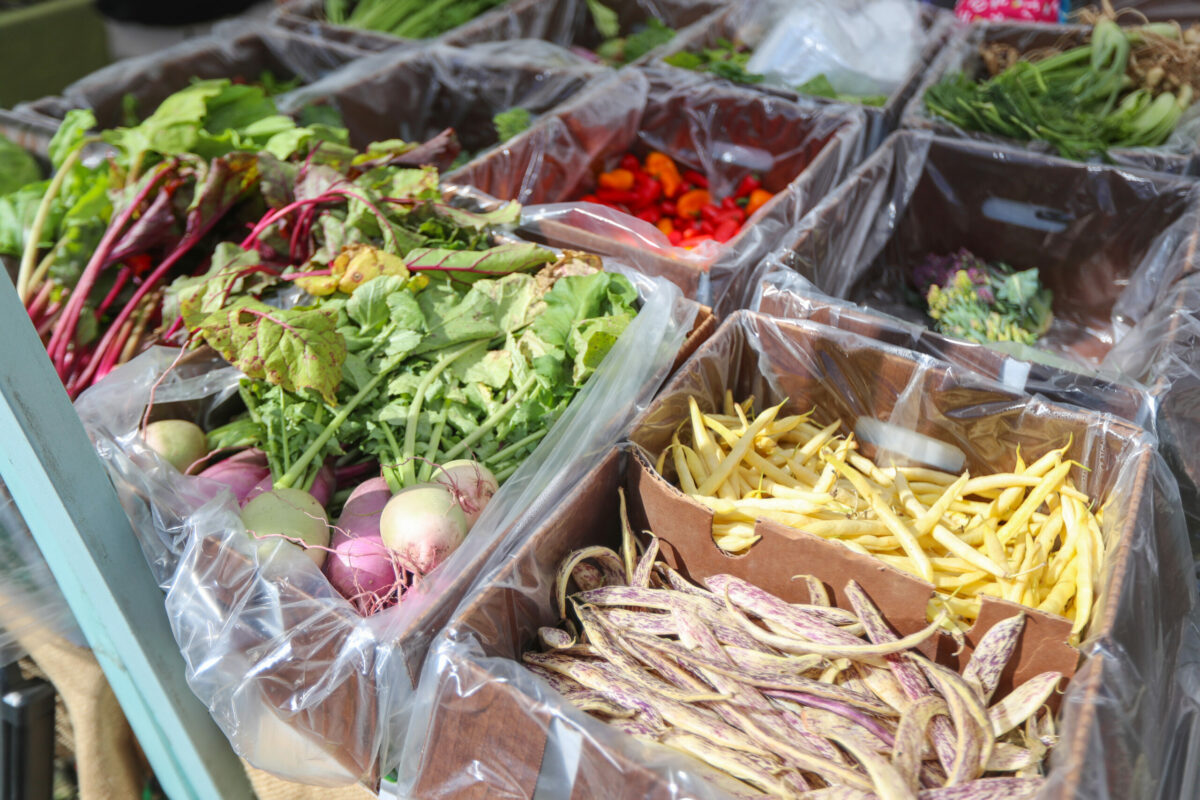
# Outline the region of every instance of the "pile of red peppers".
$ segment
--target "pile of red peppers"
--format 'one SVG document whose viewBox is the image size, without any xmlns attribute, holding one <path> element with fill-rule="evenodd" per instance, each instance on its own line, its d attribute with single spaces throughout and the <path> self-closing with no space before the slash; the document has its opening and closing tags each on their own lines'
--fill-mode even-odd
<svg viewBox="0 0 1200 800">
<path fill-rule="evenodd" d="M 736 235 L 749 217 L 774 195 L 763 188 L 758 178 L 749 174 L 739 183 L 734 194 L 716 202 L 710 193 L 706 177 L 695 170 L 680 171 L 672 159 L 661 152 L 651 152 L 642 163 L 632 154 L 623 155 L 618 168 L 600 174 L 595 192 L 583 196 L 580 200 L 610 207 L 635 216 L 658 227 L 674 246 L 691 248 L 711 239 L 724 244 Z"/>
</svg>

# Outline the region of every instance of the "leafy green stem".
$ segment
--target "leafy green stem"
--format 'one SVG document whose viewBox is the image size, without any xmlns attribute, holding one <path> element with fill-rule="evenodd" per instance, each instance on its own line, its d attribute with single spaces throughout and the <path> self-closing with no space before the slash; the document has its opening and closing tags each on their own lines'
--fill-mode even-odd
<svg viewBox="0 0 1200 800">
<path fill-rule="evenodd" d="M 59 193 L 68 174 L 81 157 L 82 145 L 71 152 L 56 172 L 38 206 L 32 226 L 26 239 L 18 272 L 16 287 L 22 303 L 27 303 L 37 286 L 32 279 L 43 229 L 49 217 L 53 202 Z"/>
<path fill-rule="evenodd" d="M 416 481 L 415 463 L 417 427 L 425 395 L 439 375 L 456 360 L 466 354 L 481 347 L 486 347 L 488 340 L 478 340 L 459 347 L 442 355 L 421 379 L 409 408 L 405 431 L 405 439 L 401 467 L 402 482 L 407 486 Z"/>
<path fill-rule="evenodd" d="M 536 381 L 536 374 L 530 374 L 522 383 L 508 400 L 479 426 L 466 437 L 444 454 L 444 459 L 448 461 L 458 457 L 477 442 L 486 434 L 490 432 L 502 421 L 533 387 Z"/>
</svg>

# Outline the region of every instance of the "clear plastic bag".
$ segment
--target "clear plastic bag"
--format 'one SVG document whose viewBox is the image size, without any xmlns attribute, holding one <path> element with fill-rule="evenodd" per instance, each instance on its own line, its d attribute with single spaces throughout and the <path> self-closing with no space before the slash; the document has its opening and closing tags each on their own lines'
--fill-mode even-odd
<svg viewBox="0 0 1200 800">
<path fill-rule="evenodd" d="M 526 39 L 541 39 L 558 45 L 592 50 L 603 41 L 586 0 L 510 0 L 445 33 L 439 38 L 447 44 L 461 46 L 479 43 Z M 325 41 L 345 43 L 369 51 L 388 49 L 397 45 L 419 46 L 421 40 L 404 39 L 386 33 L 332 24 L 325 19 L 325 0 L 292 0 L 275 12 L 273 19 L 277 25 L 304 32 Z M 604 5 L 616 13 L 620 36 L 626 36 L 653 17 L 674 30 L 697 24 L 708 14 L 722 7 L 725 0 L 604 0 Z M 642 63 L 653 54 L 648 53 L 633 63 Z"/>
<path fill-rule="evenodd" d="M 794 5 L 790 2 L 762 2 L 758 0 L 745 0 L 733 4 L 701 25 L 694 25 L 679 33 L 650 63 L 656 67 L 671 66 L 665 63 L 666 58 L 681 52 L 699 52 L 716 46 L 721 39 L 754 47 L 772 30 L 776 16 Z M 952 14 L 925 4 L 918 4 L 919 27 L 914 36 L 921 47 L 909 71 L 897 79 L 897 86 L 887 93 L 887 101 L 881 106 L 859 105 L 866 117 L 868 128 L 868 152 L 874 149 L 898 124 L 901 114 L 920 81 L 925 69 L 956 23 Z M 791 99 L 799 94 L 785 87 L 759 83 L 739 86 Z M 809 95 L 802 95 L 817 102 L 832 103 L 837 101 Z M 715 75 L 710 75 L 711 80 L 719 80 Z"/>
<path fill-rule="evenodd" d="M 172 629 L 186 661 L 189 686 L 206 705 L 239 754 L 258 767 L 294 781 L 324 785 L 374 781 L 391 770 L 411 712 L 409 702 L 426 648 L 485 558 L 500 550 L 522 518 L 556 502 L 592 465 L 609 442 L 622 436 L 630 419 L 646 405 L 670 369 L 698 309 L 666 281 L 639 281 L 644 303 L 638 315 L 535 452 L 497 493 L 465 542 L 398 605 L 364 619 L 336 592 L 310 559 L 292 547 L 261 554 L 246 535 L 231 495 L 226 490 L 207 500 L 203 479 L 182 476 L 150 451 L 136 433 L 150 393 L 177 354 L 157 347 L 124 365 L 82 395 L 75 405 L 116 487 L 153 572 L 164 591 Z M 210 423 L 228 417 L 239 374 L 214 358 L 186 359 L 153 390 L 156 414 L 188 417 Z"/>
<path fill-rule="evenodd" d="M 671 278 L 688 294 L 709 305 L 725 288 L 708 282 L 708 263 L 720 256 L 750 264 L 770 249 L 780 234 L 794 224 L 863 157 L 866 119 L 860 109 L 784 100 L 713 82 L 702 75 L 647 68 L 624 70 L 596 84 L 507 143 L 446 176 L 449 183 L 472 187 L 491 197 L 525 203 L 522 230 L 526 235 L 560 246 L 614 255 L 646 272 Z M 654 149 L 666 153 L 683 169 L 694 169 L 704 174 L 715 199 L 730 195 L 744 175 L 760 173 L 764 187 L 775 194 L 726 245 L 708 245 L 691 252 L 674 247 L 654 225 L 608 207 L 573 202 L 593 186 L 598 172 L 611 167 L 629 150 L 642 157 Z"/>
<path fill-rule="evenodd" d="M 823 74 L 837 92 L 860 95 L 893 94 L 917 63 L 921 46 L 919 4 L 914 0 L 856 0 L 850 3 L 817 0 L 801 4 L 775 4 L 783 7 L 745 65 L 749 72 L 765 75 L 768 82 L 785 87 L 802 85 Z"/>
<path fill-rule="evenodd" d="M 684 366 L 633 430 L 636 442 L 667 441 L 688 392 L 709 400 L 728 387 L 766 402 L 788 397 L 796 408 L 818 402 L 847 421 L 869 414 L 952 443 L 964 451 L 969 464 L 1011 469 L 1014 442 L 1022 442 L 1022 452 L 1042 451 L 1070 434 L 1089 473 L 1079 473 L 1080 487 L 1094 496 L 1114 498 L 1113 513 L 1105 517 L 1104 534 L 1111 551 L 1092 624 L 1081 649 L 1084 660 L 1062 699 L 1060 742 L 1052 755 L 1049 782 L 1038 798 L 1147 798 L 1168 796 L 1170 787 L 1191 779 L 1196 767 L 1188 745 L 1171 739 L 1195 726 L 1196 691 L 1194 619 L 1196 592 L 1176 486 L 1155 448 L 1153 436 L 1111 416 L 1057 407 L 940 361 L 811 322 L 786 323 L 739 311 Z M 553 576 L 562 557 L 581 546 L 619 544 L 616 489 L 626 483 L 616 451 L 549 516 L 529 519 L 514 551 L 490 561 L 427 658 L 401 769 L 402 788 L 419 797 L 725 797 L 730 785 L 714 783 L 705 765 L 659 745 L 639 741 L 573 708 L 548 684 L 519 665 L 520 653 L 537 646 L 537 628 L 558 623 Z M 886 387 L 878 378 L 883 361 L 891 363 Z"/>
<path fill-rule="evenodd" d="M 1024 142 L 989 134 L 963 130 L 943 118 L 932 115 L 925 107 L 924 98 L 926 91 L 944 78 L 960 71 L 970 76 L 985 75 L 979 49 L 983 44 L 998 42 L 1013 46 L 1020 53 L 1053 46 L 1068 47 L 1082 42 L 1091 29 L 1087 26 L 1007 23 L 978 23 L 958 29 L 947 41 L 941 53 L 929 67 L 903 113 L 901 124 L 904 128 L 931 131 L 940 135 L 960 137 L 1048 154 L 1057 154 L 1057 150 L 1047 142 L 1038 140 Z M 1195 174 L 1200 168 L 1200 102 L 1194 102 L 1185 112 L 1168 140 L 1159 147 L 1115 148 L 1108 150 L 1109 161 L 1117 165 L 1174 174 Z"/>
<path fill-rule="evenodd" d="M 895 134 L 805 218 L 778 239 L 780 248 L 749 271 L 717 262 L 713 270 L 732 269 L 739 288 L 722 300 L 726 310 L 749 301 L 765 273 L 781 266 L 797 272 L 826 293 L 928 326 L 909 274 L 921 257 L 952 253 L 964 247 L 986 261 L 1002 261 L 1018 269 L 1038 268 L 1040 281 L 1053 292 L 1054 323 L 1034 348 L 1008 348 L 1007 354 L 1026 361 L 1050 360 L 1050 364 L 1093 371 L 1115 343 L 1151 310 L 1161 305 L 1174 282 L 1195 268 L 1195 254 L 1200 238 L 1200 187 L 1188 179 L 1078 163 L 1012 149 L 906 131 Z"/>
<path fill-rule="evenodd" d="M 16 107 L 59 122 L 71 109 L 84 108 L 94 111 L 99 128 L 106 129 L 126 125 L 127 96 L 132 98 L 133 110 L 139 119 L 144 119 L 168 96 L 190 85 L 193 80 L 223 78 L 256 81 L 265 71 L 281 82 L 293 80 L 310 83 L 363 55 L 363 51 L 334 43 L 321 42 L 298 33 L 284 30 L 265 24 L 234 20 L 221 23 L 209 34 L 148 55 L 118 61 L 79 80 L 65 88 L 60 96 L 49 97 Z"/>
<path fill-rule="evenodd" d="M 1145 382 L 1154 396 L 1157 404 L 1157 428 L 1162 451 L 1178 480 L 1193 543 L 1193 551 L 1200 559 L 1200 456 L 1196 446 L 1200 439 L 1200 274 L 1191 274 L 1172 286 L 1164 300 L 1120 341 L 1108 355 L 1105 362 Z"/>
<path fill-rule="evenodd" d="M 0 481 L 0 594 L 0 668 L 26 655 L 20 642 L 24 637 L 49 632 L 65 638 L 82 647 L 85 641 L 43 556 L 4 484 Z"/>
<path fill-rule="evenodd" d="M 361 148 L 374 141 L 399 138 L 409 141 L 426 141 L 445 128 L 452 127 L 468 154 L 496 145 L 497 132 L 492 118 L 512 108 L 526 108 L 534 118 L 570 98 L 590 81 L 609 71 L 551 44 L 534 39 L 517 42 L 485 43 L 461 49 L 439 44 L 421 48 L 399 50 L 364 58 L 317 82 L 279 97 L 278 103 L 283 113 L 294 113 L 313 103 L 329 104 L 339 112 L 353 145 Z"/>
</svg>

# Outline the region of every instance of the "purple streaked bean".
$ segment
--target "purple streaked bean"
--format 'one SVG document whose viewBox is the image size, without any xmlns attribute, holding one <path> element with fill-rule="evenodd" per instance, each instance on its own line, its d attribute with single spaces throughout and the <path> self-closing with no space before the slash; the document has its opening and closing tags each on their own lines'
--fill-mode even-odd
<svg viewBox="0 0 1200 800">
<path fill-rule="evenodd" d="M 1029 749 L 1004 742 L 997 742 L 986 767 L 986 772 L 1015 772 L 1033 766 L 1040 758 Z"/>
<path fill-rule="evenodd" d="M 1047 672 L 1035 676 L 1016 688 L 1007 696 L 989 708 L 988 713 L 995 737 L 1001 736 L 1019 725 L 1039 710 L 1054 691 L 1062 676 L 1059 672 Z"/>
<path fill-rule="evenodd" d="M 899 713 L 908 709 L 913 701 L 908 698 L 890 669 L 874 667 L 856 662 L 854 666 L 859 678 L 868 690 Z"/>
<path fill-rule="evenodd" d="M 1023 778 L 1001 777 L 1003 778 L 983 778 L 964 785 L 923 790 L 918 795 L 918 800 L 1026 800 L 1035 796 L 1044 783 L 1044 778 L 1037 777 Z"/>
<path fill-rule="evenodd" d="M 954 786 L 969 782 L 979 777 L 990 756 L 995 740 L 989 729 L 986 709 L 972 687 L 964 681 L 958 673 L 948 670 L 922 658 L 917 658 L 927 676 L 946 701 L 957 734 L 955 760 L 947 770 L 947 786 Z"/>
<path fill-rule="evenodd" d="M 599 588 L 605 585 L 602 571 L 593 565 L 585 562 L 581 562 L 575 566 L 571 574 L 572 579 L 579 590 L 583 591 L 595 588 Z"/>
<path fill-rule="evenodd" d="M 661 636 L 670 636 L 676 634 L 676 627 L 672 614 L 654 611 L 638 611 L 617 607 L 597 607 L 597 613 L 607 621 L 612 627 L 620 629 L 633 629 L 650 635 Z"/>
<path fill-rule="evenodd" d="M 538 631 L 538 635 L 539 641 L 544 649 L 562 649 L 572 647 L 575 643 L 575 638 L 571 636 L 568 632 L 560 628 L 548 627 L 541 627 Z"/>
<path fill-rule="evenodd" d="M 686 594 L 708 596 L 710 593 L 685 578 L 676 570 L 664 563 L 659 562 L 655 564 L 655 570 L 664 580 L 669 588 Z"/>
<path fill-rule="evenodd" d="M 1015 649 L 1025 622 L 1025 614 L 1022 612 L 1009 619 L 1001 621 L 990 628 L 980 641 L 963 672 L 963 678 L 978 689 L 985 704 L 991 698 L 1002 673 Z"/>
<path fill-rule="evenodd" d="M 797 675 L 732 663 L 724 663 L 715 659 L 703 650 L 693 651 L 678 643 L 630 632 L 626 635 L 630 640 L 668 653 L 680 661 L 695 664 L 716 673 L 738 679 L 742 684 L 762 690 L 764 694 L 770 694 L 770 690 L 803 692 L 846 704 L 878 714 L 890 715 L 895 713 L 890 707 L 870 696 L 849 690 L 837 684 L 824 683 Z"/>
<path fill-rule="evenodd" d="M 652 536 L 649 544 L 633 572 L 631 585 L 640 588 L 649 588 L 652 569 L 659 552 L 659 539 Z"/>
<path fill-rule="evenodd" d="M 577 682 L 573 679 L 561 673 L 550 670 L 536 664 L 528 663 L 524 666 L 532 672 L 548 682 L 555 691 L 565 695 L 570 692 L 584 688 Z"/>
<path fill-rule="evenodd" d="M 808 792 L 799 796 L 799 800 L 877 800 L 877 796 L 873 793 L 845 786 L 832 786 Z"/>
<path fill-rule="evenodd" d="M 897 638 L 887 625 L 877 608 L 854 580 L 846 585 L 846 594 L 854 610 L 865 627 L 867 636 L 873 643 L 892 642 Z M 931 686 L 910 654 L 896 654 L 886 658 L 887 663 L 906 696 L 913 701 L 932 694 Z M 950 720 L 943 717 L 935 719 L 933 725 L 933 739 L 938 758 L 944 769 L 949 770 L 955 756 L 954 733 Z"/>
<path fill-rule="evenodd" d="M 560 618 L 565 618 L 567 610 L 566 604 L 567 586 L 576 565 L 587 559 L 593 559 L 610 569 L 616 569 L 620 574 L 624 569 L 622 558 L 610 548 L 596 546 L 592 546 L 577 550 L 568 555 L 559 568 L 555 581 L 557 602 Z"/>
<path fill-rule="evenodd" d="M 881 722 L 847 703 L 808 693 L 774 689 L 768 689 L 763 692 L 770 697 L 790 700 L 801 705 L 823 710 L 832 713 L 865 729 L 887 746 L 894 745 L 894 736 Z"/>
<path fill-rule="evenodd" d="M 784 652 L 803 654 L 809 653 L 823 655 L 828 658 L 846 658 L 873 663 L 881 663 L 881 657 L 892 654 L 907 652 L 938 632 L 942 621 L 936 621 L 920 631 L 889 643 L 865 644 L 856 637 L 851 637 L 857 644 L 828 644 L 769 633 L 756 625 L 736 608 L 728 596 L 725 597 L 727 609 L 745 631 L 758 640 Z"/>
<path fill-rule="evenodd" d="M 794 575 L 791 580 L 804 580 L 808 590 L 810 604 L 814 606 L 832 607 L 832 606 L 825 584 L 811 574 Z"/>
<path fill-rule="evenodd" d="M 634 737 L 655 741 L 659 738 L 661 729 L 656 728 L 641 719 L 635 718 L 624 719 L 620 718 L 614 718 L 610 720 L 605 720 L 606 723 Z"/>
<path fill-rule="evenodd" d="M 817 757 L 798 747 L 784 737 L 777 736 L 747 719 L 746 726 L 755 739 L 766 744 L 786 762 L 790 762 L 803 771 L 814 773 L 831 784 L 842 784 L 865 790 L 872 788 L 866 777 L 850 768 L 842 766 L 828 760 Z"/>
<path fill-rule="evenodd" d="M 940 698 L 930 695 L 914 702 L 901 718 L 895 739 L 895 746 L 892 753 L 892 762 L 898 771 L 908 782 L 909 788 L 916 792 L 920 787 L 920 769 L 925 748 L 926 730 L 936 715 L 949 713 L 946 702 Z"/>
<path fill-rule="evenodd" d="M 776 775 L 781 769 L 781 763 L 775 759 L 719 747 L 702 737 L 689 733 L 670 732 L 663 737 L 663 743 L 680 750 L 755 787 L 778 796 L 788 795 L 787 788 Z"/>
<path fill-rule="evenodd" d="M 840 752 L 823 737 L 812 732 L 801 715 L 803 709 L 798 706 L 790 707 L 786 704 L 773 699 L 772 704 L 779 720 L 789 727 L 794 735 L 796 744 L 814 754 L 833 762 L 841 764 L 846 763 Z M 769 719 L 763 719 L 760 714 L 760 721 L 766 723 Z"/>
<path fill-rule="evenodd" d="M 663 719 L 653 702 L 640 687 L 626 681 L 614 680 L 597 665 L 549 654 L 525 653 L 525 662 L 563 673 L 583 686 L 602 693 L 619 706 L 633 710 L 645 716 L 648 724 L 659 728 L 663 727 Z"/>
<path fill-rule="evenodd" d="M 836 733 L 831 737 L 840 746 L 852 755 L 865 769 L 870 777 L 879 800 L 916 800 L 916 793 L 909 789 L 905 781 L 888 760 L 871 749 L 862 745 L 857 739 Z"/>
<path fill-rule="evenodd" d="M 704 580 L 705 586 L 718 597 L 726 596 L 733 605 L 760 618 L 767 619 L 791 629 L 791 633 L 820 644 L 862 646 L 861 638 L 843 631 L 814 614 L 799 608 L 745 581 L 729 575 L 713 575 Z"/>
<path fill-rule="evenodd" d="M 618 706 L 602 693 L 591 689 L 581 688 L 564 693 L 564 698 L 573 705 L 582 710 L 591 713 L 597 713 L 616 718 L 626 718 L 633 717 L 637 711 L 624 707 Z"/>
</svg>

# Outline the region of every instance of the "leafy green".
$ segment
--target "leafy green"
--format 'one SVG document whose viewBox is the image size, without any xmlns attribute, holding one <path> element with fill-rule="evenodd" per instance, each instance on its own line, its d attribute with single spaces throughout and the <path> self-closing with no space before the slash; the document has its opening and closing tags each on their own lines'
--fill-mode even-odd
<svg viewBox="0 0 1200 800">
<path fill-rule="evenodd" d="M 750 84 L 761 83 L 764 79 L 763 75 L 747 71 L 746 66 L 752 53 L 744 46 L 723 38 L 717 40 L 714 47 L 704 49 L 699 52 L 683 51 L 664 58 L 665 62 L 674 66 L 695 71 L 709 72 L 718 76 L 737 83 Z"/>
<path fill-rule="evenodd" d="M 882 106 L 886 104 L 888 99 L 885 94 L 865 95 L 860 95 L 838 92 L 823 73 L 816 76 L 800 86 L 796 87 L 796 91 L 800 93 L 837 100 L 841 102 L 854 103 L 867 106 Z"/>
<path fill-rule="evenodd" d="M 640 58 L 654 49 L 672 40 L 676 32 L 655 17 L 650 17 L 643 26 L 628 36 L 608 38 L 596 49 L 596 55 L 606 62 L 614 66 L 625 65 Z"/>
<path fill-rule="evenodd" d="M 354 27 L 385 32 L 402 38 L 421 39 L 437 36 L 465 23 L 491 8 L 501 4 L 506 0 L 357 0 L 347 14 L 347 0 L 326 0 L 325 11 L 327 18 L 336 23 Z"/>
<path fill-rule="evenodd" d="M 2 135 L 0 135 L 0 195 L 4 195 L 16 190 L 29 183 L 38 182 L 41 178 L 41 171 L 32 155 Z"/>
<path fill-rule="evenodd" d="M 493 116 L 493 123 L 496 129 L 498 142 L 503 143 L 528 129 L 532 120 L 532 115 L 528 109 L 520 107 L 514 107 Z"/>
<path fill-rule="evenodd" d="M 611 39 L 619 36 L 620 28 L 618 14 L 599 0 L 587 0 L 587 7 L 591 16 L 596 29 L 604 39 Z"/>
<path fill-rule="evenodd" d="M 1052 322 L 1052 293 L 1040 284 L 1037 268 L 1017 272 L 1005 264 L 988 264 L 964 249 L 948 256 L 929 256 L 913 270 L 913 279 L 924 296 L 928 312 L 938 332 L 978 342 L 1015 342 L 1031 346 L 1048 330 Z"/>
<path fill-rule="evenodd" d="M 1063 157 L 1078 159 L 1107 158 L 1110 148 L 1159 146 L 1166 141 L 1193 98 L 1193 88 L 1186 84 L 1173 93 L 1148 84 L 1141 86 L 1127 77 L 1133 31 L 1128 32 L 1111 20 L 1103 19 L 1094 25 L 1089 43 L 1034 61 L 1022 59 L 990 78 L 977 81 L 960 72 L 948 75 L 926 92 L 923 103 L 931 113 L 965 129 L 1024 141 L 1041 140 L 1052 144 Z"/>
<path fill-rule="evenodd" d="M 345 341 L 335 333 L 336 315 L 318 308 L 299 307 L 290 309 L 275 308 L 251 297 L 242 296 L 224 307 L 205 316 L 196 328 L 200 336 L 226 359 L 249 377 L 263 379 L 288 391 L 315 390 L 327 403 L 336 404 L 336 390 L 341 381 L 341 368 L 346 356 Z"/>
</svg>

